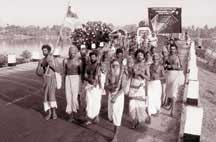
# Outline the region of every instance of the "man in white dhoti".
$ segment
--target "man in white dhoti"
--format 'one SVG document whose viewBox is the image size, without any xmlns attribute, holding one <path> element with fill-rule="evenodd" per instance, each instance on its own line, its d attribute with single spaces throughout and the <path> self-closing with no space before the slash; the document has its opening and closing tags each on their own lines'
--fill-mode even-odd
<svg viewBox="0 0 216 142">
<path fill-rule="evenodd" d="M 161 106 L 162 88 L 161 79 L 162 81 L 165 77 L 164 67 L 160 64 L 160 56 L 158 54 L 154 54 L 153 57 L 153 64 L 151 64 L 150 69 L 150 81 L 148 83 L 148 112 L 150 117 L 153 114 L 158 115 L 160 111 Z"/>
<path fill-rule="evenodd" d="M 67 106 L 66 107 L 66 113 L 70 115 L 70 117 L 69 121 L 72 122 L 74 121 L 76 114 L 79 108 L 78 96 L 79 92 L 80 84 L 81 64 L 81 60 L 76 56 L 78 52 L 78 50 L 76 46 L 72 45 L 69 49 L 69 58 L 64 60 L 63 62 L 65 78 L 65 89 Z"/>
<path fill-rule="evenodd" d="M 110 71 L 107 76 L 107 79 L 105 84 L 105 88 L 108 94 L 109 94 L 108 99 L 108 116 L 109 120 L 113 122 L 115 129 L 114 135 L 112 139 L 112 142 L 117 142 L 117 137 L 120 129 L 123 112 L 124 106 L 124 91 L 127 83 L 126 76 L 125 71 L 124 73 L 124 68 L 122 67 L 117 59 L 113 59 L 111 63 L 111 67 Z"/>
<path fill-rule="evenodd" d="M 93 51 L 89 54 L 90 60 L 91 61 L 87 64 L 85 72 L 85 80 L 87 83 L 86 88 L 85 86 L 86 92 L 86 105 L 87 120 L 86 125 L 92 124 L 93 120 L 97 123 L 99 122 L 99 116 L 98 116 L 100 111 L 101 105 L 101 98 L 102 92 L 101 85 L 99 85 L 100 81 L 99 80 L 99 65 L 97 61 L 97 53 Z"/>
<path fill-rule="evenodd" d="M 171 106 L 171 116 L 173 116 L 173 111 L 175 107 L 175 104 L 177 97 L 180 85 L 182 85 L 184 82 L 184 76 L 181 63 L 179 58 L 177 54 L 177 47 L 175 46 L 171 46 L 170 49 L 170 54 L 167 61 L 167 66 L 166 83 L 166 93 L 167 101 L 166 106 Z"/>
<path fill-rule="evenodd" d="M 144 56 L 144 52 L 142 49 L 138 49 L 135 55 L 135 57 L 137 60 L 134 66 L 133 67 L 132 76 L 130 85 L 129 98 L 130 98 L 129 105 L 129 112 L 132 119 L 132 128 L 136 128 L 139 124 L 143 124 L 145 121 L 147 117 L 146 110 L 147 106 L 146 101 L 146 80 L 150 79 L 149 78 L 149 72 L 148 65 L 145 64 Z"/>
</svg>

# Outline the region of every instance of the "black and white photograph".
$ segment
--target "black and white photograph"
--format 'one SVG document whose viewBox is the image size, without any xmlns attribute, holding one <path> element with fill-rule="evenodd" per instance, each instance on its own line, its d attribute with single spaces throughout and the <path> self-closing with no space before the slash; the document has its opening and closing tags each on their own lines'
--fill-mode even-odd
<svg viewBox="0 0 216 142">
<path fill-rule="evenodd" d="M 216 11 L 216 1 L 212 0 L 0 0 L 0 142 L 216 142 L 216 137 Z"/>
</svg>

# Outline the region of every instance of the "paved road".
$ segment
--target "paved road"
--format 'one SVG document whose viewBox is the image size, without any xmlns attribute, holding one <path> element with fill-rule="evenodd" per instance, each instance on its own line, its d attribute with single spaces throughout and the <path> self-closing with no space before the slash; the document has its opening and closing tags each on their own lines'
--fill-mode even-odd
<svg viewBox="0 0 216 142">
<path fill-rule="evenodd" d="M 40 79 L 35 74 L 36 63 L 28 63 L 9 68 L 4 68 L 0 69 L 0 134 L 0 138 L 1 142 L 108 142 L 112 136 L 113 128 L 112 124 L 107 119 L 107 99 L 105 95 L 102 100 L 102 108 L 100 113 L 101 121 L 99 124 L 86 127 L 80 124 L 68 123 L 66 120 L 66 116 L 64 111 L 66 104 L 64 91 L 60 89 L 57 93 L 57 98 L 59 109 L 58 108 L 59 119 L 48 121 L 44 120 L 43 115 L 43 110 L 42 105 L 43 97 L 40 89 L 42 84 Z M 129 128 L 129 118 L 127 108 L 127 104 L 126 102 L 123 120 L 123 125 L 119 136 L 120 142 L 174 142 L 177 140 L 179 129 L 180 108 L 178 108 L 175 118 L 171 118 L 168 112 L 163 109 L 159 117 L 153 117 L 151 124 L 144 127 L 133 130 Z"/>
</svg>

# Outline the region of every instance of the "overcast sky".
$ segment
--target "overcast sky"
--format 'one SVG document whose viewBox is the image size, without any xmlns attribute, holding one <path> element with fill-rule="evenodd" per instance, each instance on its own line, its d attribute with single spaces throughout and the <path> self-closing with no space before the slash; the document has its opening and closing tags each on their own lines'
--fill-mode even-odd
<svg viewBox="0 0 216 142">
<path fill-rule="evenodd" d="M 78 15 L 82 21 L 91 20 L 99 20 L 107 22 L 112 23 L 116 25 L 137 24 L 140 20 L 147 19 L 148 14 L 146 9 L 149 7 L 161 7 L 165 6 L 172 7 L 182 7 L 182 22 L 183 26 L 195 25 L 196 26 L 203 26 L 207 24 L 211 27 L 216 26 L 216 0 L 72 0 L 72 7 Z M 18 25 L 29 25 L 50 26 L 58 24 L 61 24 L 67 8 L 68 0 L 0 0 L 0 23 L 4 23 Z"/>
</svg>

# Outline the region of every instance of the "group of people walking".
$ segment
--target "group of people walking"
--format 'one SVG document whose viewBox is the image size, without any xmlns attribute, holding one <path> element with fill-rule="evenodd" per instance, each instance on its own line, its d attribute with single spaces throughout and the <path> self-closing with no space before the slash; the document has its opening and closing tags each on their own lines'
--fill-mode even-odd
<svg viewBox="0 0 216 142">
<path fill-rule="evenodd" d="M 108 109 L 108 117 L 115 127 L 115 131 L 111 142 L 117 142 L 117 138 L 121 124 L 125 103 L 125 97 L 129 97 L 129 112 L 131 119 L 132 128 L 134 128 L 145 123 L 151 123 L 151 116 L 155 115 L 156 117 L 160 112 L 163 104 L 165 107 L 174 106 L 178 92 L 178 88 L 182 83 L 183 76 L 182 67 L 178 54 L 176 45 L 171 44 L 169 48 L 163 48 L 162 53 L 158 53 L 156 49 L 162 47 L 156 47 L 152 46 L 150 51 L 146 51 L 142 49 L 130 49 L 127 51 L 123 48 L 117 48 L 113 54 L 113 47 L 101 48 L 91 50 L 87 50 L 83 44 L 80 50 L 73 44 L 69 49 L 69 57 L 63 60 L 63 81 L 65 85 L 65 95 L 67 104 L 65 110 L 70 117 L 69 121 L 72 122 L 76 121 L 78 111 L 85 111 L 86 120 L 84 124 L 89 125 L 100 121 L 99 117 L 103 95 L 107 95 Z M 56 72 L 60 72 L 59 71 L 54 58 L 51 53 L 51 47 L 48 45 L 43 45 L 42 49 L 44 57 L 39 63 L 36 72 L 40 76 L 42 76 L 44 80 L 43 84 L 44 92 L 44 111 L 48 113 L 44 119 L 56 119 L 57 115 L 56 111 L 57 107 L 56 94 Z M 171 110 L 171 114 L 173 114 L 173 110 Z"/>
</svg>

